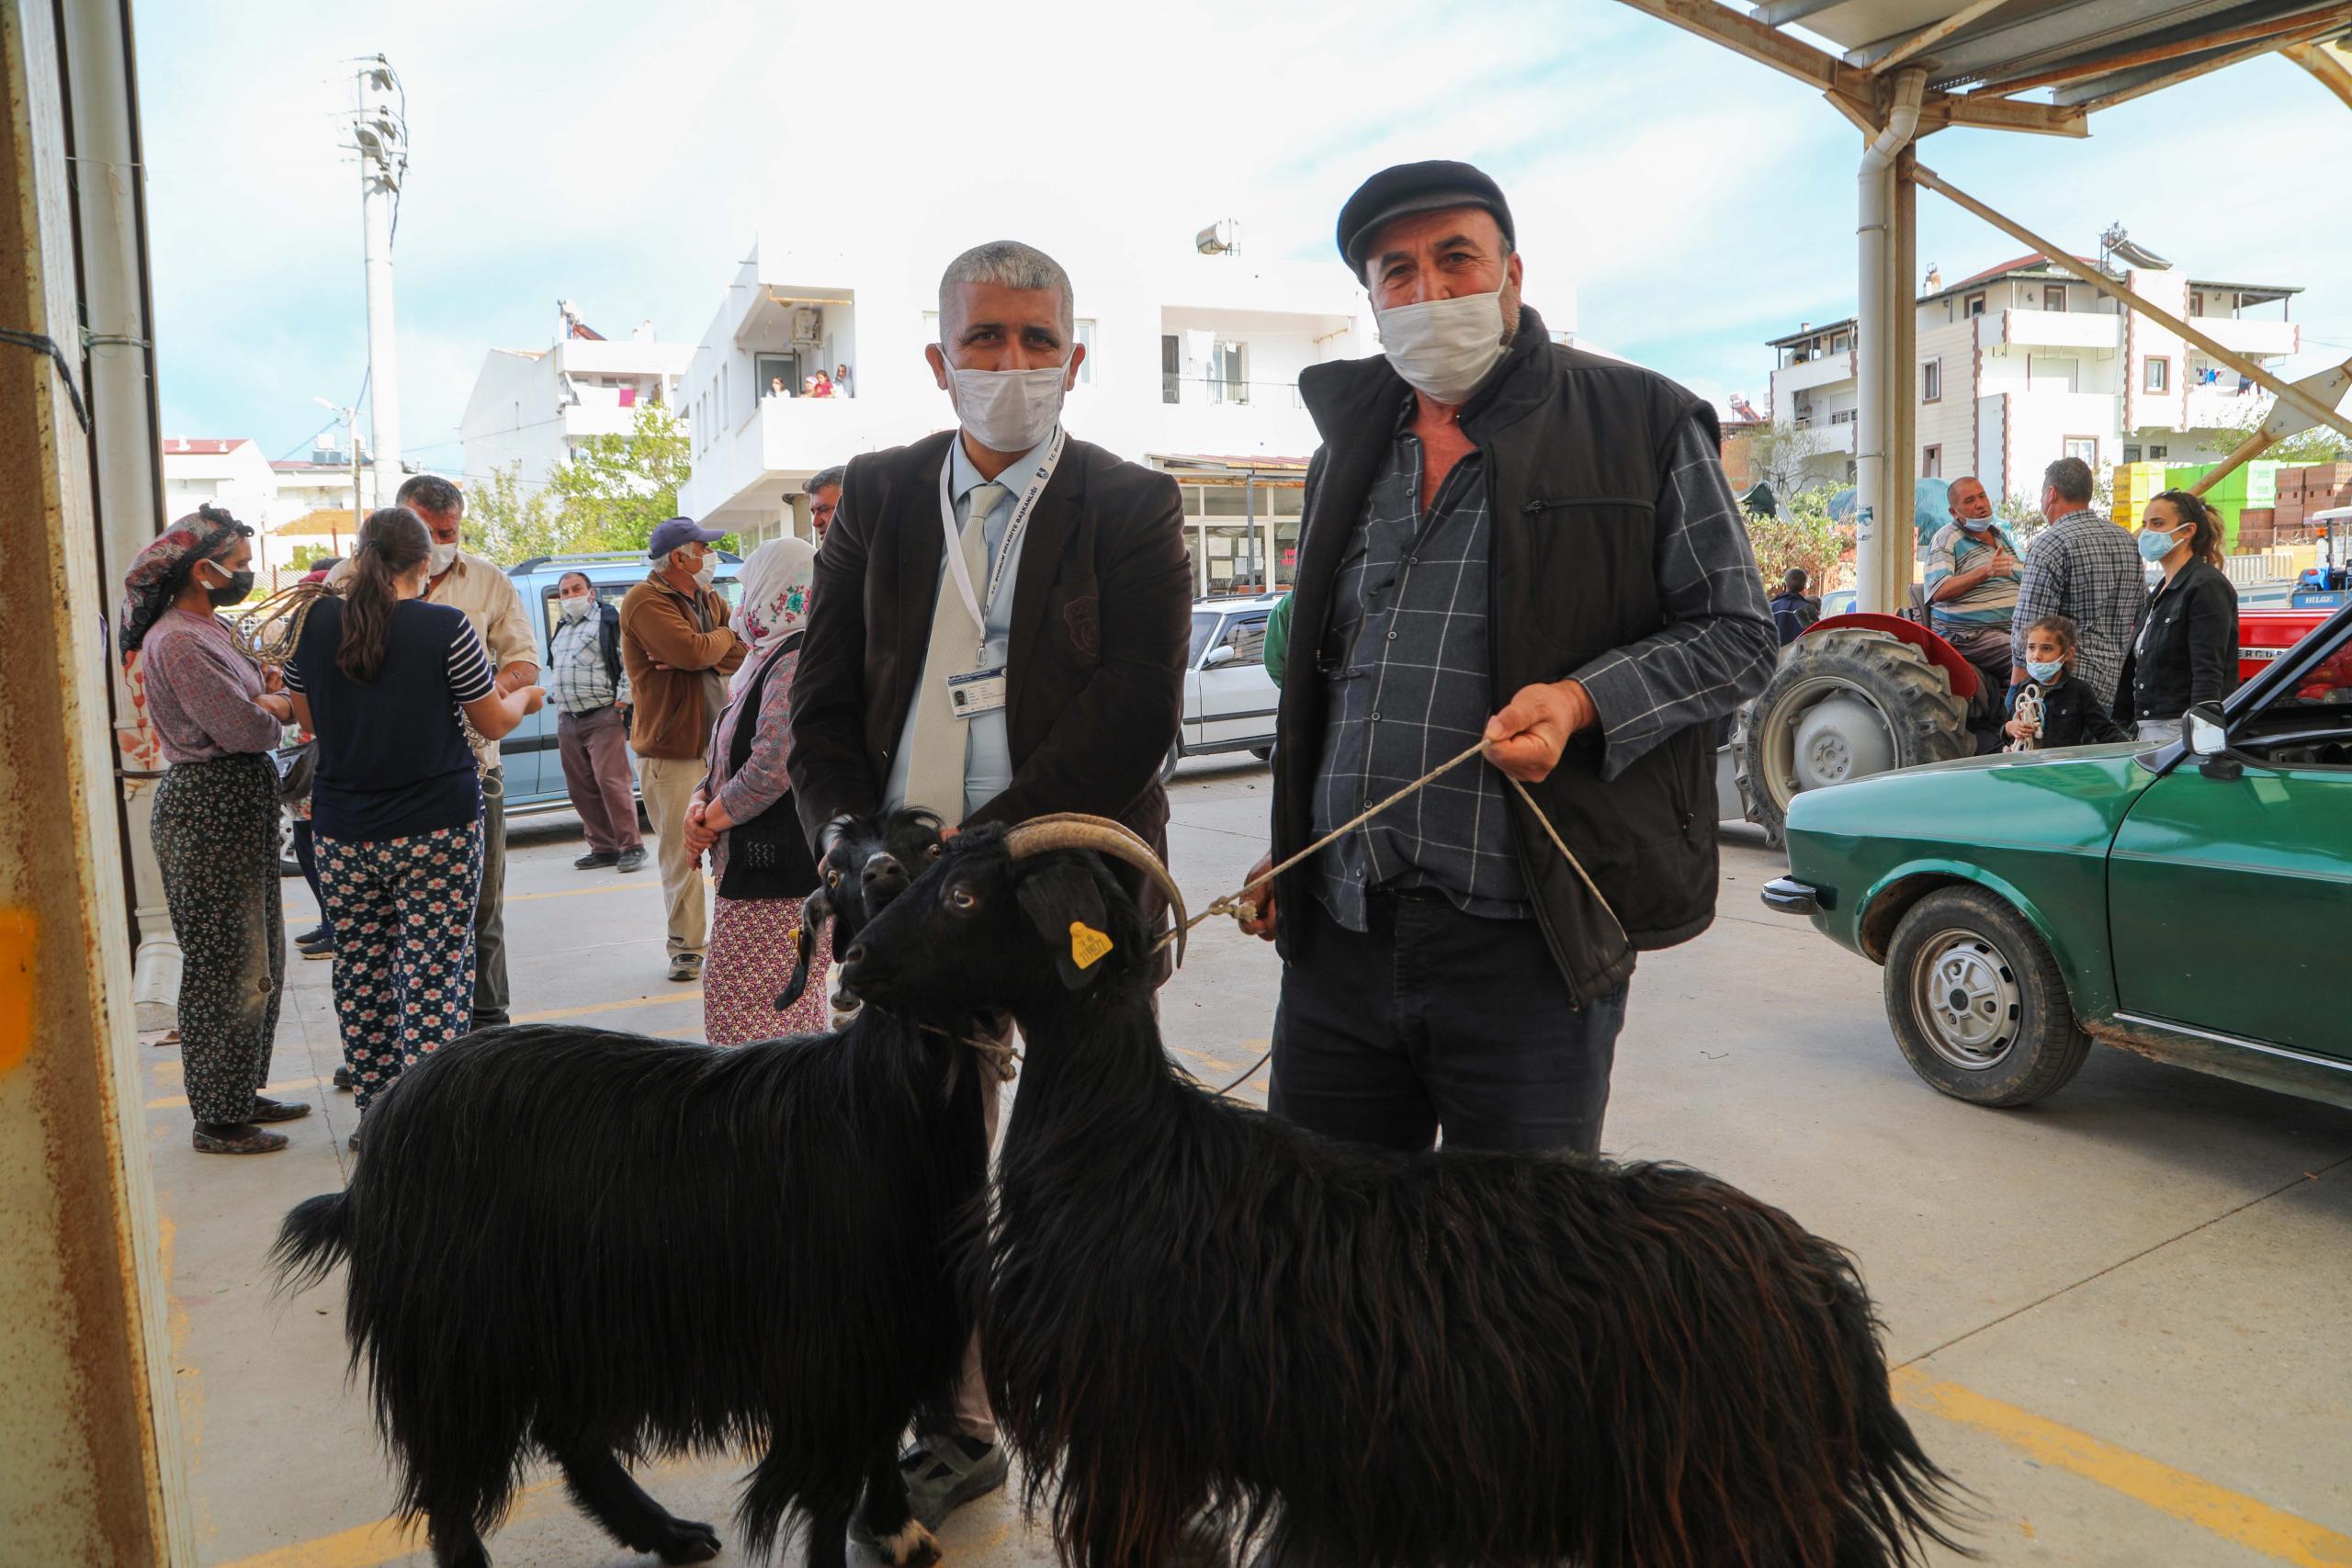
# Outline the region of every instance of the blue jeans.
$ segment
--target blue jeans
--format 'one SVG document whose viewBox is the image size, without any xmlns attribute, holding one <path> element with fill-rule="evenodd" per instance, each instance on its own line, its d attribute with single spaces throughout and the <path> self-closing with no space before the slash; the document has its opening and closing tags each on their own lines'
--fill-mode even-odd
<svg viewBox="0 0 2352 1568">
<path fill-rule="evenodd" d="M 1440 894 L 1419 890 L 1373 895 L 1367 932 L 1347 931 L 1310 896 L 1295 916 L 1315 922 L 1303 962 L 1285 966 L 1274 1028 L 1270 1110 L 1299 1125 L 1340 1140 L 1412 1153 L 1430 1148 L 1442 1129 L 1448 1148 L 1598 1154 L 1616 1041 L 1624 1019 L 1628 989 L 1623 986 L 1577 1008 L 1534 919 L 1489 919 L 1460 912 Z"/>
</svg>

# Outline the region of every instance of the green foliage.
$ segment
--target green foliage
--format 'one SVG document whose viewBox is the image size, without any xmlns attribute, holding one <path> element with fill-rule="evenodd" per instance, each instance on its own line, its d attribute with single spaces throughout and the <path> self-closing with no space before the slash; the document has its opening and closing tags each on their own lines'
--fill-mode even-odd
<svg viewBox="0 0 2352 1568">
<path fill-rule="evenodd" d="M 1810 581 L 1809 592 L 1816 597 L 1840 584 L 1844 565 L 1853 551 L 1852 530 L 1835 523 L 1828 513 L 1828 501 L 1837 487 L 1820 485 L 1781 497 L 1781 514 L 1775 518 L 1750 512 L 1746 519 L 1751 547 L 1768 592 L 1779 592 L 1785 571 L 1794 567 L 1807 572 Z"/>
<path fill-rule="evenodd" d="M 570 462 L 552 468 L 542 481 L 525 479 L 517 463 L 479 480 L 469 490 L 466 524 L 473 548 L 488 558 L 504 566 L 537 556 L 602 552 L 644 552 L 655 525 L 679 513 L 677 491 L 690 472 L 690 438 L 677 419 L 662 404 L 639 404 L 628 434 L 585 438 Z"/>
<path fill-rule="evenodd" d="M 580 444 L 571 462 L 549 472 L 546 488 L 548 502 L 564 523 L 590 543 L 576 547 L 610 550 L 645 550 L 654 526 L 678 513 L 677 491 L 690 473 L 690 441 L 684 428 L 664 405 L 648 402 L 636 407 L 630 431 L 623 435 L 588 437 Z"/>
<path fill-rule="evenodd" d="M 2337 461 L 2346 456 L 2347 445 L 2343 434 L 2324 423 L 2277 442 L 2259 454 L 2261 458 L 2292 464 Z M 2274 400 L 2266 396 L 2235 399 L 2228 418 L 2215 426 L 2223 437 L 2213 444 L 2222 453 L 2233 450 L 2259 429 L 2272 411 Z"/>
</svg>

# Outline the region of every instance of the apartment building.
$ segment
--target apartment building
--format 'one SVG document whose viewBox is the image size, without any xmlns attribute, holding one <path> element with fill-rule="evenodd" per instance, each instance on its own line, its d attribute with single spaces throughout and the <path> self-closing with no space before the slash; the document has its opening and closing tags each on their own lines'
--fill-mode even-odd
<svg viewBox="0 0 2352 1568">
<path fill-rule="evenodd" d="M 1366 298 L 1339 265 L 1264 260 L 1241 250 L 1204 254 L 1190 234 L 1110 237 L 1080 215 L 1041 220 L 1034 238 L 1071 273 L 1076 338 L 1088 351 L 1063 416 L 1070 433 L 1176 475 L 1183 496 L 1198 592 L 1206 594 L 1285 582 L 1295 562 L 1306 459 L 1317 444 L 1296 382 L 1308 365 L 1378 352 Z M 887 214 L 817 240 L 778 227 L 767 230 L 737 272 L 686 369 L 680 395 L 693 421 L 693 469 L 680 505 L 709 525 L 735 530 L 748 546 L 789 530 L 808 536 L 804 483 L 814 471 L 954 425 L 954 414 L 923 355 L 938 336 L 937 279 L 947 260 L 990 231 L 944 240 L 944 222 L 921 232 L 893 229 Z M 811 373 L 848 368 L 846 389 L 820 399 L 797 394 Z"/>
<path fill-rule="evenodd" d="M 626 339 L 606 339 L 585 322 L 572 301 L 560 303 L 557 337 L 548 349 L 492 349 L 479 373 L 461 422 L 462 468 L 469 482 L 479 482 L 498 470 L 518 464 L 522 480 L 542 481 L 549 470 L 569 461 L 580 443 L 587 437 L 627 434 L 640 402 L 677 403 L 678 380 L 692 352 L 686 345 L 656 340 L 650 323 L 642 323 Z"/>
<path fill-rule="evenodd" d="M 2035 498 L 2045 464 L 2062 456 L 2078 456 L 2097 468 L 2140 460 L 2204 461 L 2221 456 L 2234 443 L 2221 429 L 2267 399 L 2199 350 L 2037 255 L 2018 258 L 1946 287 L 1934 276 L 1917 305 L 1917 471 L 1925 478 L 1976 474 L 1995 497 Z M 1823 482 L 1847 483 L 1853 477 L 1857 386 L 1852 318 L 1775 338 L 1770 415 L 1805 434 L 1813 446 L 1807 470 Z M 2111 275 L 2139 295 L 2189 321 L 2225 347 L 2269 366 L 2297 352 L 2299 328 L 2288 312 L 2300 286 L 2202 279 L 2177 267 L 2133 267 Z"/>
</svg>

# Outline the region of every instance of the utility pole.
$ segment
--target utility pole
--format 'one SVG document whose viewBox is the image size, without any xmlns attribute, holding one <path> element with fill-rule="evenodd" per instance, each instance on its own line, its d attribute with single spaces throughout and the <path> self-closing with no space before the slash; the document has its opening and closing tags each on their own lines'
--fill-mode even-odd
<svg viewBox="0 0 2352 1568">
<path fill-rule="evenodd" d="M 356 408 L 337 405 L 323 396 L 314 397 L 314 401 L 342 419 L 345 431 L 353 480 L 353 510 L 355 536 L 366 514 L 363 508 L 362 461 Z M 341 553 L 340 536 L 330 534 L 337 554 Z"/>
<path fill-rule="evenodd" d="M 394 330 L 392 252 L 408 148 L 404 88 L 386 59 L 380 54 L 359 62 L 353 128 L 360 171 L 370 393 L 369 399 L 374 492 L 368 504 L 356 496 L 354 505 L 387 503 L 385 479 L 388 467 L 394 489 L 399 484 L 401 448 L 397 355 Z"/>
</svg>

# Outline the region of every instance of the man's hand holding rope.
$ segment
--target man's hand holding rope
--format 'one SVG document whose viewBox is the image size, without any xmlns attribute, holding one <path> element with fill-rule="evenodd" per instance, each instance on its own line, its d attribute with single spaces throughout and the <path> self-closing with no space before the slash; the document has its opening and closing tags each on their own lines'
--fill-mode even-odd
<svg viewBox="0 0 2352 1568">
<path fill-rule="evenodd" d="M 1522 783 L 1540 783 L 1555 769 L 1570 737 L 1599 721 L 1598 710 L 1581 682 L 1568 680 L 1557 682 L 1538 682 L 1522 687 L 1488 723 L 1480 745 L 1486 759 L 1510 778 Z M 1273 941 L 1276 931 L 1275 894 L 1271 884 L 1253 892 L 1236 917 L 1242 932 Z M 1271 852 L 1252 866 L 1247 883 L 1254 886 L 1272 870 L 1274 863 Z"/>
</svg>

